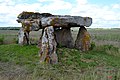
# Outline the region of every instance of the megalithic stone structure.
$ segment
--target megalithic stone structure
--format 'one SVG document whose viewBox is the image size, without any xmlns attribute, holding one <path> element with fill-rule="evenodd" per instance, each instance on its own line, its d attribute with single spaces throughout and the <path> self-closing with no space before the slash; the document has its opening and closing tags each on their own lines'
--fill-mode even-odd
<svg viewBox="0 0 120 80">
<path fill-rule="evenodd" d="M 48 55 L 48 53 L 52 53 L 49 51 L 51 50 L 55 51 L 52 48 L 54 47 L 51 47 L 50 46 L 51 44 L 49 44 L 46 42 L 47 45 L 43 45 L 43 37 L 44 39 L 46 35 L 47 36 L 46 39 L 48 42 L 51 41 L 50 39 L 54 36 L 49 35 L 48 32 L 44 32 L 47 30 L 47 31 L 51 30 L 50 27 L 51 26 L 52 26 L 54 30 L 55 31 L 49 34 L 55 34 L 54 41 L 50 42 L 55 44 L 54 45 L 54 46 L 56 45 L 55 41 L 56 39 L 57 44 L 61 46 L 66 46 L 64 47 L 72 48 L 74 47 L 82 51 L 88 51 L 90 47 L 90 35 L 85 27 L 87 27 L 91 26 L 92 22 L 92 18 L 88 17 L 75 16 L 65 15 L 53 15 L 49 13 L 45 13 L 31 12 L 23 12 L 19 14 L 17 18 L 17 22 L 22 24 L 22 29 L 20 29 L 19 35 L 23 35 L 19 37 L 19 44 L 30 44 L 29 35 L 30 31 L 38 31 L 39 29 L 43 29 L 42 35 L 40 39 L 40 46 L 39 46 L 41 49 L 42 53 L 46 54 L 45 55 L 43 58 L 42 56 L 42 60 L 45 61 L 45 59 L 47 59 L 49 63 L 53 58 L 52 58 L 50 54 L 49 57 L 51 57 L 51 59 L 47 58 L 46 55 Z M 71 32 L 71 27 L 78 27 L 80 28 L 78 33 L 77 38 L 74 43 Z M 42 47 L 45 47 L 46 46 L 45 50 L 44 48 L 43 50 Z M 51 49 L 46 49 L 49 48 L 50 48 Z M 56 60 L 58 59 L 56 58 L 55 58 Z M 49 47 L 47 46 L 48 45 Z M 54 63 L 54 60 L 53 61 Z M 56 61 L 55 62 L 56 64 Z"/>
<path fill-rule="evenodd" d="M 31 12 L 23 12 L 18 15 L 18 20 L 17 18 L 18 23 L 21 23 L 23 28 L 24 28 L 24 32 L 29 31 L 27 30 L 32 31 L 36 31 L 40 29 L 44 29 L 46 27 L 51 25 L 52 26 L 55 28 L 59 29 L 59 28 L 63 29 L 67 28 L 66 29 L 70 29 L 72 27 L 77 27 L 84 26 L 89 27 L 92 23 L 92 18 L 88 17 L 75 16 L 63 15 L 53 15 L 49 13 L 45 13 Z M 62 43 L 58 41 L 57 41 L 60 45 Z M 69 32 L 67 33 L 72 33 L 70 32 Z M 63 42 L 64 45 L 65 42 Z M 68 41 L 66 40 L 65 40 L 64 41 Z M 70 30 L 66 30 L 68 31 Z"/>
</svg>

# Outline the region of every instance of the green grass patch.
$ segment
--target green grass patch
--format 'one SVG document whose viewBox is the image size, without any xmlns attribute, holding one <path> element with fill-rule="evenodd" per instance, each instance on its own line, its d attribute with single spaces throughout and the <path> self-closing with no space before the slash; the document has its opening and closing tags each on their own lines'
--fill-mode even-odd
<svg viewBox="0 0 120 80">
<path fill-rule="evenodd" d="M 120 54 L 114 55 L 114 52 L 117 53 L 119 53 L 119 48 L 115 47 L 111 45 L 103 45 L 105 46 L 97 47 L 94 49 L 90 51 L 86 52 L 81 52 L 78 50 L 74 49 L 62 48 L 58 48 L 57 51 L 58 56 L 59 60 L 59 63 L 57 65 L 61 66 L 61 65 L 65 67 L 69 67 L 73 66 L 79 68 L 86 68 L 96 66 L 103 62 L 107 64 L 105 65 L 112 64 L 110 65 L 116 64 L 114 65 L 120 66 L 120 62 L 119 57 L 120 59 Z M 12 44 L 10 45 L 0 45 L 0 61 L 5 62 L 15 62 L 16 64 L 23 65 L 29 64 L 36 63 L 38 62 L 39 64 L 39 55 L 38 57 L 39 47 L 38 49 L 35 45 L 25 46 L 21 46 L 16 44 Z M 109 54 L 108 51 L 108 50 L 113 52 L 113 53 Z"/>
<path fill-rule="evenodd" d="M 0 61 L 5 62 L 7 61 L 12 62 L 16 62 L 14 63 L 22 65 L 29 64 L 30 64 L 34 62 L 38 61 L 38 48 L 35 47 L 37 46 L 21 46 L 14 44 L 15 45 L 11 44 L 13 45 L 1 45 L 0 48 L 0 53 L 1 57 L 0 55 Z"/>
<path fill-rule="evenodd" d="M 4 36 L 2 35 L 0 35 L 0 45 L 3 44 L 4 40 Z"/>
<path fill-rule="evenodd" d="M 59 60 L 58 64 L 53 65 L 51 64 L 40 64 L 39 62 L 39 58 L 38 54 L 39 50 L 36 46 L 37 45 L 21 46 L 16 44 L 13 44 L 9 45 L 0 45 L 0 64 L 2 63 L 7 64 L 9 63 L 10 64 L 6 66 L 4 65 L 0 65 L 0 71 L 3 74 L 1 75 L 12 74 L 13 78 L 13 80 L 35 80 L 50 80 L 48 79 L 57 80 L 107 80 L 108 78 L 112 78 L 112 80 L 118 79 L 119 80 L 120 74 L 119 68 L 120 66 L 120 54 L 114 55 L 110 54 L 107 52 L 106 52 L 107 50 L 112 51 L 117 51 L 119 54 L 119 48 L 117 48 L 111 45 L 108 45 L 96 47 L 92 50 L 87 52 L 80 52 L 79 50 L 75 49 L 61 48 L 57 48 L 57 52 Z M 116 75 L 117 77 L 117 78 L 115 77 Z M 114 52 L 112 53 L 114 54 Z M 10 68 L 11 67 L 13 68 Z"/>
</svg>

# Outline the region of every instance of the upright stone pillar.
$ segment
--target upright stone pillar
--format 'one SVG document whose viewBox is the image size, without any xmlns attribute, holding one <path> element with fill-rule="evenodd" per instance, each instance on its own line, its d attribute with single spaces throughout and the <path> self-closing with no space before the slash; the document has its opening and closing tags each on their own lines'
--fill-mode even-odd
<svg viewBox="0 0 120 80">
<path fill-rule="evenodd" d="M 18 33 L 18 44 L 23 45 L 27 44 L 28 46 L 30 44 L 29 37 L 29 32 L 26 31 L 26 33 L 23 28 L 20 28 L 19 32 Z"/>
<path fill-rule="evenodd" d="M 56 36 L 55 35 L 57 43 L 60 47 L 61 46 L 71 48 L 75 47 L 74 46 L 74 40 L 73 40 L 70 28 L 65 28 L 61 29 L 55 30 L 55 34 Z"/>
<path fill-rule="evenodd" d="M 44 31 L 44 29 L 42 29 L 42 34 L 40 36 L 38 43 L 37 47 L 38 45 L 38 49 L 39 47 L 41 50 L 42 42 L 42 38 Z"/>
<path fill-rule="evenodd" d="M 23 45 L 25 42 L 25 37 L 23 29 L 24 28 L 20 28 L 19 32 L 18 33 L 18 44 Z"/>
<path fill-rule="evenodd" d="M 84 26 L 81 26 L 79 29 L 79 30 L 76 41 L 75 42 L 75 48 L 76 48 L 82 51 L 88 51 L 90 48 L 90 35 L 87 30 Z"/>
<path fill-rule="evenodd" d="M 44 31 L 42 38 L 42 42 L 40 56 L 40 62 L 45 62 L 55 64 L 59 61 L 58 60 L 56 52 L 56 48 L 57 44 L 55 40 L 54 34 L 54 30 L 53 26 L 49 26 L 45 28 Z"/>
</svg>

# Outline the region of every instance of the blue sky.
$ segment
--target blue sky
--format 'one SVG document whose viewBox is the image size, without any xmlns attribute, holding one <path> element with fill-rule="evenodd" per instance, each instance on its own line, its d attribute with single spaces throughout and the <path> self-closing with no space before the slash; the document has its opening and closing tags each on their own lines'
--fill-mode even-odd
<svg viewBox="0 0 120 80">
<path fill-rule="evenodd" d="M 0 0 L 0 27 L 14 27 L 16 26 L 20 27 L 22 25 L 16 22 L 17 16 L 17 15 L 23 11 L 30 11 L 43 13 L 46 12 L 54 14 L 65 15 L 81 16 L 86 17 L 86 16 L 94 18 L 93 19 L 93 24 L 89 27 L 92 28 L 120 28 L 120 0 Z"/>
</svg>

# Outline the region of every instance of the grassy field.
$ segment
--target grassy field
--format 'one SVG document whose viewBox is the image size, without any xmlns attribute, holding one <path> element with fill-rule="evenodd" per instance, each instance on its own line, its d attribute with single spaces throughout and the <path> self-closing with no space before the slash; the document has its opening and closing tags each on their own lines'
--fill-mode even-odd
<svg viewBox="0 0 120 80">
<path fill-rule="evenodd" d="M 108 45 L 106 44 L 117 46 L 115 47 L 120 47 L 120 29 L 88 29 L 89 34 L 90 32 L 91 38 L 91 42 L 94 42 L 98 45 Z M 75 40 L 78 30 L 75 29 L 74 31 L 74 27 L 72 33 L 73 33 L 73 37 Z"/>
<path fill-rule="evenodd" d="M 91 38 L 91 42 L 95 42 L 97 46 L 98 45 L 108 45 L 106 44 L 117 46 L 115 47 L 120 47 L 120 29 L 88 29 L 89 34 L 90 32 Z M 3 38 L 4 36 L 3 44 L 12 44 L 17 42 L 18 38 L 17 39 L 18 35 L 18 31 L 16 30 L 0 30 L 0 40 L 2 36 Z M 32 44 L 36 44 L 37 43 L 39 39 L 41 34 L 41 30 L 39 31 L 32 31 L 30 34 L 30 39 Z M 72 33 L 72 35 L 75 41 L 78 32 L 78 28 L 77 30 L 73 28 Z"/>
<path fill-rule="evenodd" d="M 3 44 L 13 44 L 17 43 L 18 39 L 18 30 L 0 30 L 0 41 L 2 37 L 3 41 Z M 36 44 L 37 43 L 39 39 L 41 34 L 41 30 L 39 31 L 32 31 L 30 34 L 30 39 L 32 44 Z"/>
<path fill-rule="evenodd" d="M 40 64 L 39 62 L 39 58 L 38 53 L 39 49 L 35 46 L 20 46 L 16 44 L 13 44 L 9 45 L 1 45 L 0 48 L 0 80 L 119 80 L 120 78 L 120 49 L 116 47 L 112 46 L 104 45 L 106 46 L 101 46 L 97 47 L 92 50 L 88 52 L 81 52 L 75 49 L 61 48 L 57 48 L 57 52 L 59 59 L 59 63 L 55 65 L 45 64 Z"/>
<path fill-rule="evenodd" d="M 113 45 L 117 47 L 120 47 L 120 29 L 92 29 L 94 30 L 90 29 L 89 31 L 91 35 L 92 39 L 92 41 L 96 43 L 98 45 L 102 45 L 109 44 Z"/>
<path fill-rule="evenodd" d="M 81 51 L 75 49 L 61 48 L 57 48 L 57 52 L 59 60 L 58 64 L 54 65 L 48 64 L 40 64 L 39 61 L 39 55 L 38 57 L 39 48 L 35 45 L 25 46 L 21 46 L 17 44 L 16 45 L 17 36 L 17 32 L 19 31 L 14 31 L 8 30 L 10 31 L 3 30 L 5 31 L 0 31 L 0 36 L 1 42 L 3 39 L 3 43 L 0 46 L 0 80 L 120 80 L 120 37 L 118 34 L 120 34 L 120 29 L 114 29 L 110 30 L 106 29 L 105 30 L 99 29 L 88 29 L 91 35 L 92 41 L 95 46 L 94 46 L 93 50 L 86 52 L 79 52 Z M 41 31 L 38 32 L 32 32 L 31 35 L 31 40 L 35 41 L 35 44 L 39 38 Z M 72 31 L 74 39 L 76 37 L 77 31 L 75 30 Z M 119 44 L 116 45 L 114 42 L 119 43 Z M 100 42 L 101 40 L 101 44 Z M 110 41 L 110 45 L 109 43 Z"/>
</svg>

